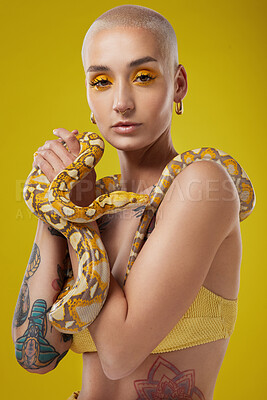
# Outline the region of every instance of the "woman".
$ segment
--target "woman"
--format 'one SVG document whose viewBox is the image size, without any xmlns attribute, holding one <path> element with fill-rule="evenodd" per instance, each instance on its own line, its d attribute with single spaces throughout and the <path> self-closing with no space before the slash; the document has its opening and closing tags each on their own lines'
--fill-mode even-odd
<svg viewBox="0 0 267 400">
<path fill-rule="evenodd" d="M 69 398 L 122 400 L 143 399 L 212 399 L 217 376 L 223 360 L 235 322 L 241 258 L 240 211 L 240 198 L 229 173 L 218 163 L 203 160 L 189 165 L 175 177 L 160 204 L 147 232 L 146 239 L 130 271 L 126 269 L 134 236 L 138 228 L 142 212 L 136 210 L 115 214 L 89 226 L 100 234 L 108 255 L 111 271 L 109 294 L 103 308 L 80 341 L 80 335 L 74 335 L 74 339 L 55 330 L 46 320 L 46 314 L 61 289 L 64 272 L 67 268 L 67 241 L 47 224 L 39 221 L 34 246 L 23 282 L 14 317 L 13 335 L 18 362 L 30 372 L 45 373 L 53 369 L 72 346 L 74 351 L 83 352 L 83 382 L 80 392 L 76 392 Z M 143 7 L 126 5 L 111 9 L 97 19 L 86 34 L 82 51 L 88 103 L 92 111 L 91 120 L 96 123 L 102 135 L 118 152 L 121 169 L 121 186 L 123 190 L 149 194 L 156 185 L 165 166 L 178 155 L 171 141 L 171 121 L 174 101 L 177 114 L 182 113 L 182 101 L 187 91 L 187 77 L 184 67 L 178 63 L 177 43 L 173 29 L 167 20 L 154 11 Z M 77 131 L 70 132 L 62 128 L 54 131 L 59 140 L 47 141 L 35 154 L 33 166 L 39 166 L 50 181 L 78 156 L 79 143 L 75 136 Z M 72 198 L 77 205 L 89 205 L 95 196 L 95 173 L 92 173 L 73 189 Z M 68 241 L 68 247 L 75 279 L 78 270 L 76 254 Z"/>
</svg>

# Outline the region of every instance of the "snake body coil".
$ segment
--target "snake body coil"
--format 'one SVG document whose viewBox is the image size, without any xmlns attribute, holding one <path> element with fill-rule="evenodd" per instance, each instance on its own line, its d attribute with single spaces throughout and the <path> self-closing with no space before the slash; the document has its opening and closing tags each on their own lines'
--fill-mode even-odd
<svg viewBox="0 0 267 400">
<path fill-rule="evenodd" d="M 57 175 L 51 184 L 39 168 L 34 168 L 27 179 L 24 188 L 24 198 L 29 208 L 37 217 L 51 225 L 68 239 L 75 250 L 79 259 L 78 276 L 75 283 L 73 279 L 68 280 L 49 314 L 49 318 L 54 327 L 60 331 L 71 333 L 79 332 L 92 323 L 99 313 L 106 299 L 109 286 L 110 270 L 106 251 L 100 238 L 94 230 L 88 228 L 87 223 L 105 215 L 142 205 L 146 206 L 141 218 L 139 226 L 134 239 L 126 273 L 124 283 L 144 242 L 148 227 L 160 204 L 175 177 L 193 162 L 205 160 L 218 163 L 228 172 L 236 187 L 240 200 L 240 210 L 239 215 L 240 221 L 244 220 L 253 210 L 256 198 L 252 185 L 245 171 L 233 157 L 218 149 L 207 147 L 187 151 L 178 155 L 170 161 L 163 171 L 158 183 L 154 187 L 149 196 L 121 191 L 120 186 L 120 175 L 114 175 L 103 178 L 96 182 L 96 192 L 97 198 L 87 207 L 81 207 L 74 204 L 70 199 L 70 191 L 84 176 L 92 170 L 102 156 L 104 147 L 103 141 L 96 133 L 86 133 L 77 135 L 81 148 L 79 155 L 71 165 Z"/>
<path fill-rule="evenodd" d="M 75 161 L 57 175 L 51 183 L 38 167 L 33 168 L 26 181 L 23 192 L 25 201 L 32 213 L 45 222 L 52 226 L 66 237 L 76 252 L 79 259 L 78 276 L 74 285 L 66 285 L 57 300 L 53 305 L 49 314 L 49 318 L 53 326 L 61 332 L 70 333 L 78 332 L 91 324 L 99 313 L 106 299 L 108 293 L 110 274 L 110 269 L 107 255 L 102 242 L 97 233 L 86 225 L 106 214 L 110 214 L 134 207 L 138 204 L 143 205 L 147 203 L 149 196 L 136 194 L 131 192 L 116 191 L 98 196 L 89 206 L 83 207 L 75 205 L 70 198 L 70 191 L 86 174 L 90 173 L 102 156 L 104 149 L 103 140 L 96 134 L 87 132 L 76 136 L 80 143 L 80 152 Z"/>
</svg>

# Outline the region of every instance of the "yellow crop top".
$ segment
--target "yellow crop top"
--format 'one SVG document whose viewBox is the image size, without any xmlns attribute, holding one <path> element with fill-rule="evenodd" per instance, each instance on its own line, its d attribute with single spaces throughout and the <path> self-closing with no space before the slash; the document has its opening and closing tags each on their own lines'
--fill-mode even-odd
<svg viewBox="0 0 267 400">
<path fill-rule="evenodd" d="M 151 352 L 154 354 L 169 352 L 206 343 L 220 339 L 229 337 L 233 332 L 237 314 L 237 300 L 228 300 L 212 292 L 203 286 L 201 286 L 200 290 L 191 306 L 175 326 L 156 348 Z M 71 348 L 75 353 L 92 352 L 96 352 L 97 350 L 88 329 L 85 329 L 79 333 L 73 335 L 73 340 Z"/>
<path fill-rule="evenodd" d="M 223 298 L 202 286 L 201 287 L 194 301 L 183 316 L 169 333 L 152 352 L 152 354 L 163 353 L 178 350 L 210 342 L 229 337 L 233 332 L 237 316 L 238 306 L 238 299 L 232 300 Z M 182 164 L 184 169 L 185 160 L 184 154 L 190 154 L 190 162 L 192 162 L 192 153 L 194 158 L 193 161 L 205 159 L 206 160 L 212 160 L 221 164 L 227 170 L 234 182 L 238 191 L 240 202 L 240 221 L 244 220 L 253 210 L 255 203 L 255 193 L 251 182 L 245 172 L 235 159 L 220 150 L 212 148 L 200 148 L 202 149 L 191 150 L 175 157 L 165 168 L 157 185 L 152 190 L 151 195 L 150 210 L 144 210 L 133 244 L 126 275 L 127 277 L 137 255 L 142 247 L 142 243 L 136 246 L 136 240 L 140 241 L 140 234 L 143 234 L 143 243 L 147 239 L 153 228 L 153 222 L 159 203 L 153 198 L 153 194 L 163 189 L 161 184 L 164 178 L 165 194 L 170 185 L 166 186 L 166 169 L 171 170 L 177 170 L 177 165 Z M 80 332 L 73 335 L 73 340 L 71 348 L 75 353 L 92 352 L 96 352 L 97 350 L 88 329 L 85 329 Z M 117 184 L 120 178 L 120 175 L 115 175 Z M 99 185 L 103 188 L 103 182 L 101 179 Z M 155 205 L 151 216 L 151 209 L 154 203 Z M 114 188 L 118 191 L 118 183 Z"/>
</svg>

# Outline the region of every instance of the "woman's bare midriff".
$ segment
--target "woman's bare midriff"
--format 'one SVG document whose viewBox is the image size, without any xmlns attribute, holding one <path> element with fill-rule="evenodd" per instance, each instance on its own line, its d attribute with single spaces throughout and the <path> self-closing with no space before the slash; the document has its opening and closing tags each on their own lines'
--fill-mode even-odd
<svg viewBox="0 0 267 400">
<path fill-rule="evenodd" d="M 78 400 L 144 400 L 148 399 L 155 400 L 167 399 L 206 400 L 212 400 L 216 381 L 227 347 L 230 338 L 228 338 L 178 351 L 166 353 L 149 355 L 145 360 L 131 375 L 119 380 L 109 380 L 103 372 L 101 366 L 97 353 L 83 353 L 83 380 L 81 393 Z M 187 382 L 193 388 L 191 397 L 186 397 L 182 389 Z M 148 391 L 149 387 L 153 393 L 158 393 L 158 397 L 149 397 Z M 142 392 L 147 393 L 147 397 L 142 396 Z M 166 397 L 160 397 L 164 392 Z M 173 383 L 173 378 L 175 378 L 175 386 Z"/>
<path fill-rule="evenodd" d="M 229 342 L 227 338 L 181 350 L 165 353 L 149 355 L 141 365 L 130 375 L 118 380 L 111 380 L 107 378 L 102 369 L 99 358 L 97 353 L 83 353 L 83 379 L 82 388 L 78 400 L 126 400 L 161 399 L 212 400 L 216 381 Z M 231 233 L 222 243 L 215 256 L 207 276 L 203 284 L 207 289 L 227 299 L 234 299 L 238 298 L 240 268 L 242 251 L 240 227 L 238 222 Z M 140 219 L 140 214 L 133 210 L 109 216 L 105 222 L 101 237 L 107 251 L 113 275 L 122 287 L 127 263 L 133 238 Z M 181 381 L 187 381 L 193 388 L 191 397 L 183 396 Z M 164 393 L 170 393 L 165 397 L 161 397 Z M 172 384 L 174 376 L 176 385 Z M 145 398 L 143 393 L 147 393 Z"/>
</svg>

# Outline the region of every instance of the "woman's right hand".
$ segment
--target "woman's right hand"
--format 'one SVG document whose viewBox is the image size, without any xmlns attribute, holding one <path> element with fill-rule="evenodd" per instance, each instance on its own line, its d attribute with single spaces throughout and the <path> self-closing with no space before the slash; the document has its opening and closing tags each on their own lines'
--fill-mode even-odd
<svg viewBox="0 0 267 400">
<path fill-rule="evenodd" d="M 79 132 L 75 130 L 71 132 L 65 129 L 61 128 L 53 131 L 56 136 L 59 131 L 60 137 L 56 140 L 50 140 L 46 141 L 44 145 L 38 148 L 37 152 L 34 153 L 34 161 L 32 165 L 34 167 L 38 166 L 46 176 L 50 182 L 54 179 L 57 174 L 63 170 L 75 160 L 78 155 L 80 151 L 80 146 L 79 142 L 75 136 Z M 67 149 L 63 144 L 65 141 Z M 63 140 L 62 135 L 64 138 Z"/>
<path fill-rule="evenodd" d="M 54 134 L 59 137 L 57 140 L 47 140 L 44 145 L 38 149 L 34 156 L 34 161 L 32 165 L 33 167 L 38 166 L 46 176 L 51 183 L 56 176 L 76 159 L 80 151 L 80 145 L 78 140 L 75 135 L 79 132 L 77 130 L 69 131 L 63 128 L 53 130 Z M 95 198 L 95 188 L 96 174 L 94 168 L 91 173 L 87 175 L 73 187 L 70 193 L 70 197 L 72 202 L 79 206 L 86 206 L 92 203 Z M 63 144 L 65 141 L 67 149 Z"/>
</svg>

